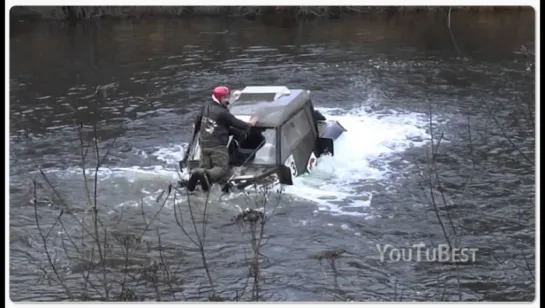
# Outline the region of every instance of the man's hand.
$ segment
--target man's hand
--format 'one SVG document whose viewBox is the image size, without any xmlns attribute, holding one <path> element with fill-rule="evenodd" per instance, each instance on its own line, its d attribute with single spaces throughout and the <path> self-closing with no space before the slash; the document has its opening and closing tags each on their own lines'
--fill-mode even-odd
<svg viewBox="0 0 545 308">
<path fill-rule="evenodd" d="M 254 117 L 250 119 L 248 123 L 249 123 L 249 125 L 253 127 L 257 124 L 258 120 L 258 118 L 256 117 Z"/>
</svg>

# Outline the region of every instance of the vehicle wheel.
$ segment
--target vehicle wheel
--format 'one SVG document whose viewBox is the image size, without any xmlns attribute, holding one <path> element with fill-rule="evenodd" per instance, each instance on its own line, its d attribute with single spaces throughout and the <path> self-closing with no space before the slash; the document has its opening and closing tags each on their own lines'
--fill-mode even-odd
<svg viewBox="0 0 545 308">
<path fill-rule="evenodd" d="M 292 174 L 294 177 L 297 176 L 297 169 L 294 161 L 292 161 L 290 165 L 290 168 L 292 172 Z"/>
</svg>

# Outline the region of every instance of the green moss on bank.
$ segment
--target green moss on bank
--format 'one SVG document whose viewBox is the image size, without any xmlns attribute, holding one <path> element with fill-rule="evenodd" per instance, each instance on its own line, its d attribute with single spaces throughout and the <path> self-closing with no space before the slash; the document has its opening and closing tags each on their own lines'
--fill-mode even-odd
<svg viewBox="0 0 545 308">
<path fill-rule="evenodd" d="M 379 15 L 391 16 L 397 14 L 403 14 L 423 12 L 447 12 L 450 7 L 428 6 L 421 7 L 411 6 L 390 6 L 382 7 L 360 6 L 289 6 L 285 7 L 279 6 L 268 7 L 264 6 L 49 6 L 43 7 L 33 6 L 19 6 L 11 8 L 10 13 L 11 18 L 40 20 L 44 19 L 53 20 L 85 20 L 111 18 L 117 18 L 126 19 L 131 18 L 164 17 L 225 17 L 255 19 L 262 18 L 276 18 L 296 20 L 314 18 L 338 19 L 349 16 L 360 15 Z M 520 11 L 525 10 L 533 10 L 533 7 L 511 6 L 474 6 L 470 7 L 452 7 L 453 11 L 460 10 L 480 12 L 492 12 L 510 10 Z"/>
</svg>

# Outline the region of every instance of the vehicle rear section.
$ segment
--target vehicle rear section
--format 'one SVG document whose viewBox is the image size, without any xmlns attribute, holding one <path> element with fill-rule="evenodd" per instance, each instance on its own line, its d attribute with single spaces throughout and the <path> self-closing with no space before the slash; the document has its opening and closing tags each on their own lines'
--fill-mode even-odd
<svg viewBox="0 0 545 308">
<path fill-rule="evenodd" d="M 334 155 L 334 141 L 338 139 L 346 130 L 338 121 L 332 120 L 327 120 L 325 121 L 319 121 L 317 124 L 319 136 L 316 141 L 315 153 L 318 158 L 322 155 Z"/>
<path fill-rule="evenodd" d="M 306 172 L 308 162 L 314 151 L 317 138 L 318 138 L 318 130 L 315 124 L 313 113 L 312 105 L 309 101 L 306 106 L 298 111 L 287 121 L 280 127 L 280 156 L 278 162 L 279 165 L 289 164 L 288 167 L 292 169 L 291 173 L 295 176 Z"/>
</svg>

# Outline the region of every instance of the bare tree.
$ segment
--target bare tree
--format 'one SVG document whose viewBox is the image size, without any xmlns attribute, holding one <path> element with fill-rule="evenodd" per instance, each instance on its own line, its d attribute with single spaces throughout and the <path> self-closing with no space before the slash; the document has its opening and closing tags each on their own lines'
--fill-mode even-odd
<svg viewBox="0 0 545 308">
<path fill-rule="evenodd" d="M 269 259 L 262 253 L 262 249 L 268 241 L 265 235 L 265 226 L 273 216 L 280 203 L 281 199 L 282 190 L 276 190 L 274 204 L 269 204 L 273 193 L 269 186 L 261 186 L 253 185 L 255 195 L 251 195 L 247 193 L 244 194 L 248 207 L 233 219 L 239 227 L 243 236 L 249 236 L 250 248 L 251 251 L 249 260 L 246 256 L 246 261 L 248 265 L 248 277 L 252 277 L 251 301 L 260 301 L 261 262 Z M 243 290 L 240 296 L 243 296 L 245 290 Z M 247 255 L 247 251 L 245 248 L 245 255 Z"/>
<path fill-rule="evenodd" d="M 167 197 L 161 205 L 158 199 L 159 209 L 148 222 L 145 216 L 141 202 L 142 216 L 146 226 L 139 235 L 121 234 L 107 227 L 100 213 L 108 210 L 100 207 L 98 175 L 115 142 L 115 138 L 107 147 L 105 153 L 101 155 L 96 121 L 91 126 L 90 140 L 85 140 L 86 131 L 83 123 L 78 124 L 80 164 L 87 207 L 83 210 L 71 204 L 59 191 L 43 170 L 39 169 L 40 179 L 33 179 L 33 195 L 34 217 L 43 249 L 47 258 L 47 266 L 41 266 L 42 279 L 60 285 L 70 300 L 138 300 L 139 296 L 131 289 L 136 287 L 142 279 L 147 279 L 158 285 L 160 270 L 170 276 L 160 243 L 159 252 L 162 258 L 161 262 L 150 261 L 150 264 L 142 264 L 135 270 L 133 258 L 142 243 L 143 236 L 150 231 L 150 227 L 165 205 Z M 60 208 L 52 225 L 46 231 L 38 204 L 40 187 L 51 195 L 56 207 Z M 91 99 L 102 93 L 102 99 L 106 98 L 106 90 L 112 89 L 114 84 L 98 87 L 94 94 L 84 98 Z M 88 157 L 89 152 L 94 152 L 93 180 L 89 180 Z M 156 300 L 161 298 L 159 287 L 155 286 Z M 70 226 L 75 226 L 82 232 L 78 236 Z M 167 277 L 167 284 L 172 289 L 171 277 Z M 113 267 L 121 267 L 120 272 L 114 272 Z M 101 104 L 97 102 L 95 113 L 99 110 Z M 73 276 L 79 273 L 81 277 L 77 279 Z M 162 241 L 158 233 L 158 243 Z M 170 187 L 167 194 L 171 194 Z M 132 270 L 136 275 L 130 273 Z"/>
<path fill-rule="evenodd" d="M 69 202 L 57 188 L 46 172 L 40 169 L 40 178 L 32 181 L 34 217 L 47 263 L 40 266 L 41 281 L 60 285 L 68 300 L 137 301 L 153 298 L 158 301 L 169 299 L 177 301 L 181 288 L 182 262 L 170 265 L 172 257 L 165 249 L 159 226 L 153 226 L 168 202 L 173 202 L 176 223 L 182 232 L 198 250 L 203 269 L 212 292 L 206 297 L 212 301 L 228 300 L 222 297 L 208 259 L 207 249 L 209 220 L 210 192 L 206 193 L 204 202 L 197 202 L 175 185 L 170 183 L 155 199 L 156 209 L 150 214 L 145 213 L 143 200 L 138 204 L 143 225 L 142 229 L 127 231 L 120 230 L 126 214 L 124 208 L 113 223 L 106 221 L 108 208 L 101 206 L 99 175 L 115 143 L 115 139 L 104 147 L 99 141 L 98 126 L 96 121 L 88 125 L 77 123 L 79 138 L 79 155 L 85 206 L 82 210 Z M 251 300 L 260 301 L 260 265 L 264 256 L 261 250 L 266 243 L 265 226 L 273 214 L 280 201 L 279 192 L 273 205 L 269 204 L 272 198 L 269 189 L 262 189 L 256 196 L 245 195 L 250 208 L 234 218 L 244 234 L 248 233 L 251 252 L 251 257 L 246 259 L 253 281 Z M 107 96 L 106 91 L 115 88 L 114 84 L 98 88 L 84 99 L 100 98 L 94 103 L 96 115 Z M 57 212 L 56 218 L 50 223 L 44 222 L 42 211 L 50 212 L 50 208 L 40 208 L 39 199 L 51 199 Z M 243 290 L 233 296 L 234 300 L 242 300 Z M 72 107 L 76 114 L 78 109 Z"/>
</svg>

